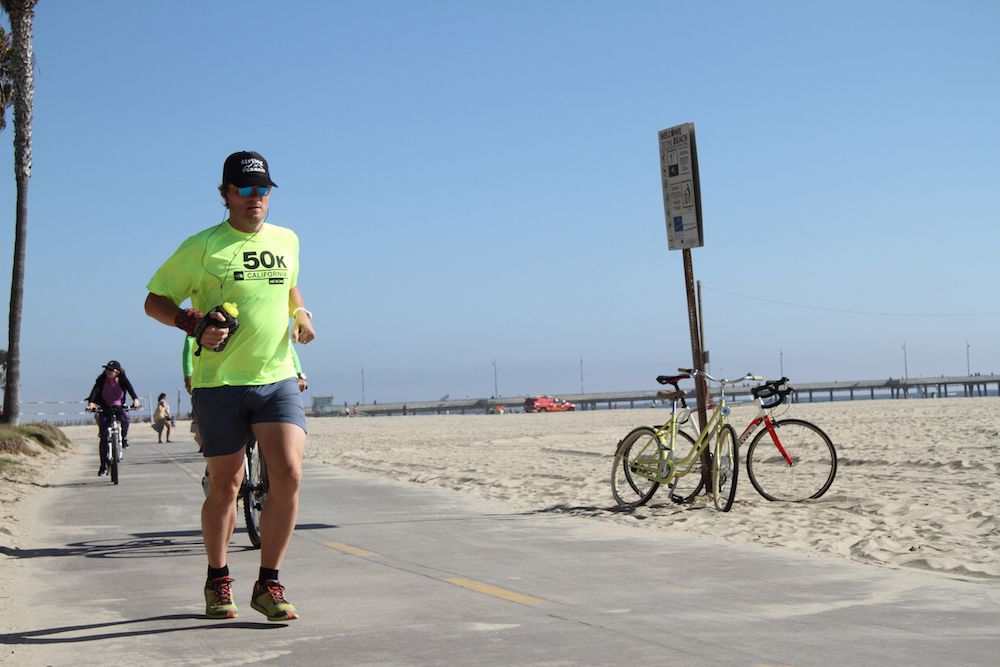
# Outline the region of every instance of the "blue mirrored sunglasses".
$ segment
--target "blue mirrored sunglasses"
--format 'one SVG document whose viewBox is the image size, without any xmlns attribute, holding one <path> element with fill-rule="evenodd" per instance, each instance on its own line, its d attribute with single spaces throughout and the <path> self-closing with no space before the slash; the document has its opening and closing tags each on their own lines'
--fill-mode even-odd
<svg viewBox="0 0 1000 667">
<path fill-rule="evenodd" d="M 262 197 L 268 196 L 272 186 L 248 186 L 246 187 L 237 187 L 238 194 L 242 197 L 250 197 L 255 195 Z"/>
</svg>

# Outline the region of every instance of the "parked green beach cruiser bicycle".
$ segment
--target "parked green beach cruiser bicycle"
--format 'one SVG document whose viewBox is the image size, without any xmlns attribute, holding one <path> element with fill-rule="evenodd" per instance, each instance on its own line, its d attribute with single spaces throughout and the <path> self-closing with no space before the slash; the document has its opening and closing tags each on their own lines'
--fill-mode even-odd
<svg viewBox="0 0 1000 667">
<path fill-rule="evenodd" d="M 785 376 L 778 380 L 770 380 L 750 390 L 759 410 L 739 436 L 740 446 L 750 442 L 746 452 L 746 468 L 750 482 L 760 495 L 770 501 L 796 502 L 818 498 L 824 495 L 832 485 L 837 471 L 837 452 L 831 439 L 818 425 L 801 419 L 781 418 L 773 413 L 794 391 Z M 691 475 L 691 484 L 675 494 L 688 499 L 700 491 L 701 475 Z M 678 422 L 690 427 L 696 437 L 699 431 L 697 421 L 679 418 Z M 681 408 L 687 409 L 686 400 L 680 397 Z"/>
<path fill-rule="evenodd" d="M 726 386 L 749 380 L 759 381 L 763 379 L 749 374 L 736 380 L 719 379 L 693 369 L 678 369 L 681 375 L 657 377 L 659 384 L 673 385 L 674 391 L 659 392 L 658 397 L 671 402 L 671 417 L 662 427 L 642 426 L 628 433 L 618 445 L 614 461 L 611 481 L 613 497 L 621 507 L 641 506 L 650 500 L 661 485 L 667 485 L 673 502 L 687 502 L 696 495 L 702 486 L 700 461 L 704 452 L 710 448 L 711 472 L 710 478 L 712 499 L 717 510 L 729 512 L 736 494 L 739 466 L 739 440 L 734 429 L 728 422 L 730 412 L 725 393 Z M 678 381 L 699 375 L 720 386 L 720 397 L 703 431 L 696 440 L 677 427 L 690 418 L 690 410 L 683 406 L 685 393 L 677 387 Z"/>
</svg>

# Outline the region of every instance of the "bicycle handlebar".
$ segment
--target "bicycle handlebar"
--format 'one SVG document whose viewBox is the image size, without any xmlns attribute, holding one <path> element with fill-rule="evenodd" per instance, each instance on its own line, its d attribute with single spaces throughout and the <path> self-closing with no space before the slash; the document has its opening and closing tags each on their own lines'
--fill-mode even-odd
<svg viewBox="0 0 1000 667">
<path fill-rule="evenodd" d="M 742 377 L 734 379 L 724 379 L 716 378 L 703 371 L 699 371 L 696 369 L 678 368 L 679 372 L 687 374 L 693 377 L 700 375 L 709 380 L 717 383 L 721 385 L 731 385 L 739 382 L 748 381 L 755 381 L 760 382 L 765 381 L 763 377 L 754 375 L 748 372 Z"/>
<path fill-rule="evenodd" d="M 783 377 L 779 380 L 771 380 L 758 387 L 753 388 L 751 392 L 755 399 L 760 400 L 761 406 L 766 409 L 771 409 L 778 406 L 785 401 L 786 397 L 795 391 L 792 387 L 787 384 L 789 378 Z M 764 403 L 764 399 L 768 399 L 777 396 L 777 398 L 774 402 L 767 404 Z"/>
<path fill-rule="evenodd" d="M 730 385 L 746 381 L 760 382 L 764 384 L 751 388 L 751 393 L 755 399 L 760 401 L 761 405 L 764 409 L 772 409 L 783 403 L 787 397 L 795 391 L 788 383 L 789 378 L 783 377 L 779 380 L 765 381 L 764 377 L 747 373 L 742 377 L 731 380 L 716 378 L 703 371 L 690 368 L 677 368 L 680 375 L 672 376 L 661 375 L 656 378 L 659 384 L 669 384 L 679 391 L 678 382 L 683 379 L 687 379 L 701 375 L 706 379 L 722 386 Z M 775 401 L 765 404 L 765 399 L 777 397 Z"/>
<path fill-rule="evenodd" d="M 126 406 L 110 406 L 115 409 L 119 409 L 123 411 L 137 411 L 142 409 L 142 406 L 136 407 Z M 106 410 L 100 406 L 95 406 L 95 408 L 91 409 L 84 408 L 86 412 L 105 412 Z"/>
</svg>

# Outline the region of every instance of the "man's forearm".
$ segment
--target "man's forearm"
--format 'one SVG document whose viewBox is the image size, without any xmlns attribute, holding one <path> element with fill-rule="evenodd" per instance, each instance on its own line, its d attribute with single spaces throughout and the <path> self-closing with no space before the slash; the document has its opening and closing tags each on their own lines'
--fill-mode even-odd
<svg viewBox="0 0 1000 667">
<path fill-rule="evenodd" d="M 298 308 L 304 308 L 304 304 L 302 295 L 298 287 L 292 287 L 289 292 L 289 315 L 292 316 L 292 313 Z"/>
<path fill-rule="evenodd" d="M 145 302 L 145 310 L 146 314 L 160 322 L 169 326 L 175 326 L 175 319 L 180 309 L 167 297 L 151 293 L 149 293 Z"/>
</svg>

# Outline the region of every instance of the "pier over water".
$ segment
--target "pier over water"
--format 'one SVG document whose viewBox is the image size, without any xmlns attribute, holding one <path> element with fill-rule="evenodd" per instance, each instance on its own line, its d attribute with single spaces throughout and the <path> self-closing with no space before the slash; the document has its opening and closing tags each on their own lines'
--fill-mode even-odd
<svg viewBox="0 0 1000 667">
<path fill-rule="evenodd" d="M 790 398 L 794 402 L 812 402 L 844 400 L 906 399 L 955 397 L 1000 396 L 1000 374 L 964 376 L 945 376 L 934 378 L 893 378 L 878 380 L 839 381 L 810 383 L 789 382 L 796 391 Z M 312 415 L 395 415 L 410 414 L 464 414 L 483 413 L 497 410 L 502 406 L 509 410 L 522 410 L 527 396 L 516 396 L 377 404 L 351 405 L 336 404 L 333 397 L 314 396 L 312 402 Z M 583 410 L 645 407 L 662 404 L 656 396 L 661 387 L 648 390 L 551 395 L 576 404 L 577 410 Z M 753 399 L 750 392 L 754 384 L 748 383 L 727 388 L 727 395 L 737 401 Z M 686 389 L 693 405 L 694 387 Z"/>
</svg>

